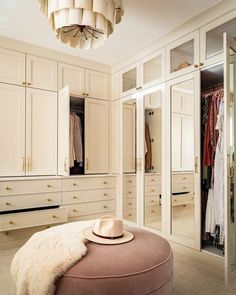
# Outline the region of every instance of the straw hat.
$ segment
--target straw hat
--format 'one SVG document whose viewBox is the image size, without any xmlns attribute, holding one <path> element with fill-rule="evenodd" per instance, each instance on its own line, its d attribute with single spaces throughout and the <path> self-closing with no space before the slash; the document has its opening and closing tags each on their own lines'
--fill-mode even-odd
<svg viewBox="0 0 236 295">
<path fill-rule="evenodd" d="M 83 230 L 84 237 L 88 240 L 99 244 L 103 244 L 112 245 L 125 243 L 130 241 L 134 238 L 133 234 L 123 229 L 123 222 L 122 220 L 112 216 L 104 216 L 98 219 L 93 227 L 89 227 Z"/>
</svg>

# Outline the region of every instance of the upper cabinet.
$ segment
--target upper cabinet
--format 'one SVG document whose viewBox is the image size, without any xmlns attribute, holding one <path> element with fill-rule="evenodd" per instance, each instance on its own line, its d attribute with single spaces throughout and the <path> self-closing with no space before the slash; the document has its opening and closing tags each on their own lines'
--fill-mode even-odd
<svg viewBox="0 0 236 295">
<path fill-rule="evenodd" d="M 120 76 L 120 96 L 124 96 L 129 95 L 135 92 L 162 82 L 165 80 L 165 48 L 157 51 L 140 60 L 140 62 L 133 64 L 121 71 Z"/>
<path fill-rule="evenodd" d="M 58 90 L 64 89 L 63 88 L 68 85 L 70 88 L 71 94 L 75 95 L 84 96 L 105 100 L 109 100 L 109 78 L 108 74 L 103 73 L 86 69 L 76 66 L 74 66 L 62 63 L 59 63 L 58 80 Z"/>
<path fill-rule="evenodd" d="M 0 82 L 18 85 L 25 85 L 25 54 L 19 52 L 6 49 L 0 48 Z"/>
<path fill-rule="evenodd" d="M 172 43 L 166 47 L 166 66 L 167 78 L 170 79 L 177 77 L 177 76 L 186 74 L 198 68 L 199 68 L 199 31 L 196 31 Z"/>
<path fill-rule="evenodd" d="M 43 58 L 30 55 L 27 55 L 26 62 L 26 85 L 29 87 L 42 89 L 46 90 L 57 91 L 57 63 L 56 61 Z"/>
<path fill-rule="evenodd" d="M 235 36 L 236 18 L 236 10 L 230 13 L 201 28 L 200 33 L 200 49 L 201 47 L 200 55 L 200 59 L 201 63 L 205 65 L 205 66 L 213 64 L 218 62 L 223 61 L 223 33 L 227 33 L 228 35 L 233 37 Z"/>
</svg>

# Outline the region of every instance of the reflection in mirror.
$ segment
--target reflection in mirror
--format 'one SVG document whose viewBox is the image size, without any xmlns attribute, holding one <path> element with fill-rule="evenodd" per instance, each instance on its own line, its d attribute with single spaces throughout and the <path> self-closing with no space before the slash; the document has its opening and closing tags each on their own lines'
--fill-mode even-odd
<svg viewBox="0 0 236 295">
<path fill-rule="evenodd" d="M 137 87 L 137 82 L 136 77 L 137 73 L 136 72 L 136 68 L 133 69 L 127 72 L 123 73 L 122 78 L 122 91 L 125 92 L 129 90 L 133 89 Z"/>
<path fill-rule="evenodd" d="M 162 91 L 160 90 L 153 93 L 149 94 L 144 97 L 145 115 L 145 141 L 144 145 L 145 161 L 145 177 L 144 214 L 144 222 L 146 226 L 159 230 L 163 229 L 162 228 L 162 218 L 161 213 L 162 209 L 161 190 L 162 188 L 161 183 L 162 161 Z"/>
<path fill-rule="evenodd" d="M 135 98 L 124 102 L 122 107 L 123 111 L 123 218 L 132 222 L 136 222 L 136 103 Z"/>
<path fill-rule="evenodd" d="M 162 70 L 162 63 L 161 65 L 162 60 L 162 56 L 160 55 L 144 63 L 143 68 L 144 78 L 143 76 L 144 84 L 157 80 L 161 78 Z"/>
<path fill-rule="evenodd" d="M 172 234 L 176 236 L 183 236 L 194 240 L 194 81 L 190 80 L 176 85 L 171 87 L 171 101 L 172 141 L 172 203 Z"/>
<path fill-rule="evenodd" d="M 171 73 L 182 69 L 187 67 L 193 64 L 194 62 L 194 40 L 191 40 L 171 50 Z"/>
</svg>

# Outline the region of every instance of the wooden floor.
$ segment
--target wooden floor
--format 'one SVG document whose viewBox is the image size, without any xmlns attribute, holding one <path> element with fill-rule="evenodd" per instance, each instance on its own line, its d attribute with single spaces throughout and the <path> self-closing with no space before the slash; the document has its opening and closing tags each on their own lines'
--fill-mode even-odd
<svg viewBox="0 0 236 295">
<path fill-rule="evenodd" d="M 236 294 L 236 281 L 226 289 L 224 285 L 224 279 L 222 267 L 223 263 L 219 262 L 214 265 L 205 261 L 204 256 L 200 257 L 198 252 L 186 248 L 178 245 L 172 244 L 172 246 L 174 253 L 174 288 L 173 295 L 231 295 Z M 15 288 L 10 276 L 10 263 L 14 254 L 17 250 L 17 248 L 7 250 L 0 250 L 0 288 L 1 286 L 0 295 L 15 295 Z"/>
</svg>

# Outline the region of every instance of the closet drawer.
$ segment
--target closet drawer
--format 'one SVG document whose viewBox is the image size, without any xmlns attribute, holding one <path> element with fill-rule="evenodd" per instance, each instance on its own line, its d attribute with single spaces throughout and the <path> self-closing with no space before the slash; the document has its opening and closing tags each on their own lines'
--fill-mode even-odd
<svg viewBox="0 0 236 295">
<path fill-rule="evenodd" d="M 123 210 L 123 218 L 126 220 L 133 221 L 131 222 L 136 222 L 136 209 L 126 209 L 128 210 Z"/>
<path fill-rule="evenodd" d="M 2 231 L 11 230 L 30 227 L 49 224 L 59 223 L 66 222 L 67 220 L 67 213 L 66 208 L 59 208 L 57 209 L 53 209 L 41 210 L 30 212 L 19 213 L 2 215 L 0 217 L 0 230 Z"/>
<path fill-rule="evenodd" d="M 154 185 L 161 184 L 161 175 L 145 175 L 145 185 Z"/>
<path fill-rule="evenodd" d="M 114 211 L 114 201 L 102 201 L 100 202 L 95 202 L 78 204 L 68 205 L 64 206 L 67 208 L 68 216 L 69 218 L 73 217 L 87 215 L 92 214 L 103 213 L 103 211 L 105 216 L 106 212 Z"/>
<path fill-rule="evenodd" d="M 192 173 L 181 173 L 179 174 L 173 174 L 172 177 L 172 182 L 175 183 L 179 183 L 192 182 L 193 184 L 194 180 L 194 174 Z"/>
<path fill-rule="evenodd" d="M 59 179 L 49 179 L 47 180 L 25 180 L 0 182 L 0 196 L 5 195 L 30 194 L 43 192 L 42 193 L 61 191 L 61 180 Z"/>
<path fill-rule="evenodd" d="M 93 202 L 97 201 L 114 199 L 115 194 L 114 189 L 101 189 L 97 190 L 93 190 L 77 191 L 62 192 L 62 204 L 69 204 L 80 203 Z"/>
<path fill-rule="evenodd" d="M 61 203 L 61 195 L 60 191 L 55 193 L 31 194 L 27 195 L 7 196 L 0 197 L 0 211 L 5 211 L 21 209 L 33 208 L 60 205 Z"/>
<path fill-rule="evenodd" d="M 123 200 L 123 208 L 126 209 L 131 209 L 136 208 L 136 198 L 127 198 Z"/>
<path fill-rule="evenodd" d="M 145 199 L 145 207 L 155 206 L 159 206 L 160 204 L 159 197 L 155 196 L 146 196 Z"/>
<path fill-rule="evenodd" d="M 177 193 L 188 192 L 192 192 L 193 190 L 193 183 L 174 183 L 172 187 L 172 193 Z"/>
<path fill-rule="evenodd" d="M 146 196 L 159 195 L 161 194 L 161 187 L 159 186 L 145 186 L 145 194 Z"/>
<path fill-rule="evenodd" d="M 152 217 L 156 218 L 160 218 L 158 217 L 161 216 L 161 206 L 154 206 L 150 207 L 145 207 L 145 217 L 148 218 Z"/>
<path fill-rule="evenodd" d="M 86 190 L 97 189 L 102 188 L 100 189 L 107 188 L 114 188 L 115 184 L 115 180 L 114 177 L 107 177 L 95 178 L 90 177 L 86 178 L 72 178 L 62 179 L 62 191 L 81 190 Z"/>
<path fill-rule="evenodd" d="M 132 197 L 136 197 L 136 187 L 124 187 L 123 190 L 123 197 L 126 198 Z"/>
<path fill-rule="evenodd" d="M 136 186 L 136 176 L 131 176 L 129 175 L 125 176 L 127 175 L 123 176 L 123 187 L 131 187 Z"/>
<path fill-rule="evenodd" d="M 172 205 L 174 206 L 183 205 L 190 204 L 194 204 L 194 198 L 193 194 L 184 194 L 186 195 L 182 195 L 172 196 Z"/>
</svg>

